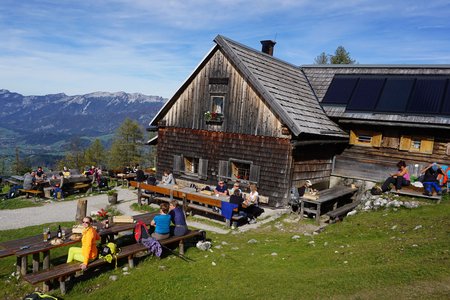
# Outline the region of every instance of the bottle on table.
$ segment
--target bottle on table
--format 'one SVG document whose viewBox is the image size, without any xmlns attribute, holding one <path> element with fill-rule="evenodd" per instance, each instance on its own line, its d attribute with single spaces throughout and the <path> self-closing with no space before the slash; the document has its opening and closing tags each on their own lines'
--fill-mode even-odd
<svg viewBox="0 0 450 300">
<path fill-rule="evenodd" d="M 57 234 L 57 238 L 62 238 L 62 234 L 61 227 L 59 224 Z"/>
<path fill-rule="evenodd" d="M 51 237 L 51 232 L 49 226 L 47 229 L 47 237 L 50 241 Z"/>
</svg>

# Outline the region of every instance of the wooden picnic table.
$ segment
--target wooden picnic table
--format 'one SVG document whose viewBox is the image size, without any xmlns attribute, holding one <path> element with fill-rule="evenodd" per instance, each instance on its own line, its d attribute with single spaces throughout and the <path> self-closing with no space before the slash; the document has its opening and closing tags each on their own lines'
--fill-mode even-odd
<svg viewBox="0 0 450 300">
<path fill-rule="evenodd" d="M 310 199 L 305 197 L 301 197 L 300 218 L 304 218 L 303 217 L 304 212 L 309 213 L 315 215 L 316 221 L 318 225 L 320 222 L 320 217 L 322 212 L 321 210 L 323 205 L 333 203 L 335 210 L 337 205 L 337 200 L 341 197 L 347 195 L 352 194 L 357 191 L 357 188 L 348 187 L 344 186 L 335 186 L 335 187 L 323 190 L 324 191 L 319 191 L 319 197 L 316 199 Z"/>
<path fill-rule="evenodd" d="M 66 232 L 66 238 L 62 244 L 56 245 L 51 245 L 50 240 L 44 243 L 42 234 L 10 241 L 0 243 L 0 258 L 15 255 L 16 259 L 17 272 L 24 276 L 27 272 L 28 264 L 28 256 L 32 255 L 33 259 L 32 266 L 32 271 L 36 273 L 39 269 L 41 252 L 43 256 L 42 263 L 42 269 L 48 269 L 50 266 L 50 250 L 57 248 L 72 245 L 80 242 L 79 240 L 74 241 L 69 238 L 72 234 L 72 230 L 70 227 Z M 97 226 L 97 230 L 103 242 L 107 239 L 113 240 L 114 235 L 124 231 L 128 231 L 134 229 L 135 223 L 114 223 L 108 228 L 103 228 L 102 223 L 94 223 L 93 226 Z M 134 221 L 141 220 L 146 224 L 150 224 L 151 221 L 156 214 L 157 213 L 146 213 L 134 216 L 133 217 Z"/>
</svg>

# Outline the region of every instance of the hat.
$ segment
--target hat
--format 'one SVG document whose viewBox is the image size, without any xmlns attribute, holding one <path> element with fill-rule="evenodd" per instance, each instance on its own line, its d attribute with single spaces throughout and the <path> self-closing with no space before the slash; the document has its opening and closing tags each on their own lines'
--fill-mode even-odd
<svg viewBox="0 0 450 300">
<path fill-rule="evenodd" d="M 305 185 L 309 187 L 313 185 L 312 184 L 310 180 L 306 180 L 305 183 Z"/>
<path fill-rule="evenodd" d="M 433 171 L 437 171 L 438 169 L 437 163 L 435 163 L 437 162 L 433 163 L 432 167 L 431 167 Z"/>
</svg>

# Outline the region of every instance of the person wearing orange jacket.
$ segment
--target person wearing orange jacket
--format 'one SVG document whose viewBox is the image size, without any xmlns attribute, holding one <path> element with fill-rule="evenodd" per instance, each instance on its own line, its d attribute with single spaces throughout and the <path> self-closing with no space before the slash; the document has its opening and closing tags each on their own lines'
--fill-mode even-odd
<svg viewBox="0 0 450 300">
<path fill-rule="evenodd" d="M 97 246 L 96 245 L 96 241 L 100 239 L 100 237 L 96 230 L 92 226 L 92 218 L 88 216 L 83 218 L 83 225 L 84 229 L 82 233 L 82 247 L 70 247 L 68 254 L 67 263 L 71 262 L 74 260 L 81 261 L 82 263 L 80 266 L 83 271 L 87 268 L 89 261 L 96 258 L 98 254 Z"/>
</svg>

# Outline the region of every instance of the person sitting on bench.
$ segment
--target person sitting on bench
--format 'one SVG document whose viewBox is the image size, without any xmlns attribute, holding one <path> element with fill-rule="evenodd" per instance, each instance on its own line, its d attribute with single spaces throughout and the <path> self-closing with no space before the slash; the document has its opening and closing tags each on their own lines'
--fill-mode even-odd
<svg viewBox="0 0 450 300">
<path fill-rule="evenodd" d="M 170 237 L 170 226 L 171 218 L 169 214 L 168 215 L 169 209 L 169 204 L 165 202 L 160 204 L 160 214 L 155 216 L 151 223 L 152 226 L 155 226 L 155 231 L 150 235 L 157 240 L 159 240 L 166 239 Z"/>
<path fill-rule="evenodd" d="M 75 260 L 82 262 L 80 266 L 82 270 L 86 269 L 90 260 L 92 260 L 96 258 L 98 254 L 96 243 L 97 240 L 100 240 L 100 237 L 96 230 L 92 226 L 92 218 L 88 216 L 83 218 L 82 224 L 84 228 L 82 235 L 82 247 L 70 247 L 68 253 L 67 264 Z"/>
<path fill-rule="evenodd" d="M 402 186 L 406 186 L 410 185 L 410 175 L 408 169 L 407 169 L 405 161 L 401 160 L 397 163 L 398 172 L 394 173 L 388 178 L 386 180 L 383 184 L 381 188 L 383 193 L 384 192 L 390 190 L 390 184 L 394 184 L 396 191 L 400 190 Z"/>
<path fill-rule="evenodd" d="M 188 231 L 188 229 L 185 214 L 181 206 L 179 206 L 178 200 L 172 200 L 170 203 L 169 210 L 170 210 L 169 214 L 172 222 L 175 226 L 172 234 L 175 236 L 181 236 L 185 235 Z"/>
<path fill-rule="evenodd" d="M 443 174 L 443 172 L 440 166 L 435 162 L 424 168 L 424 169 L 420 172 L 424 174 L 423 181 L 424 190 L 425 190 L 423 194 L 427 196 L 432 196 L 432 188 L 436 191 L 437 195 L 441 195 L 442 193 L 441 187 L 439 185 L 437 178 L 439 174 Z"/>
</svg>

